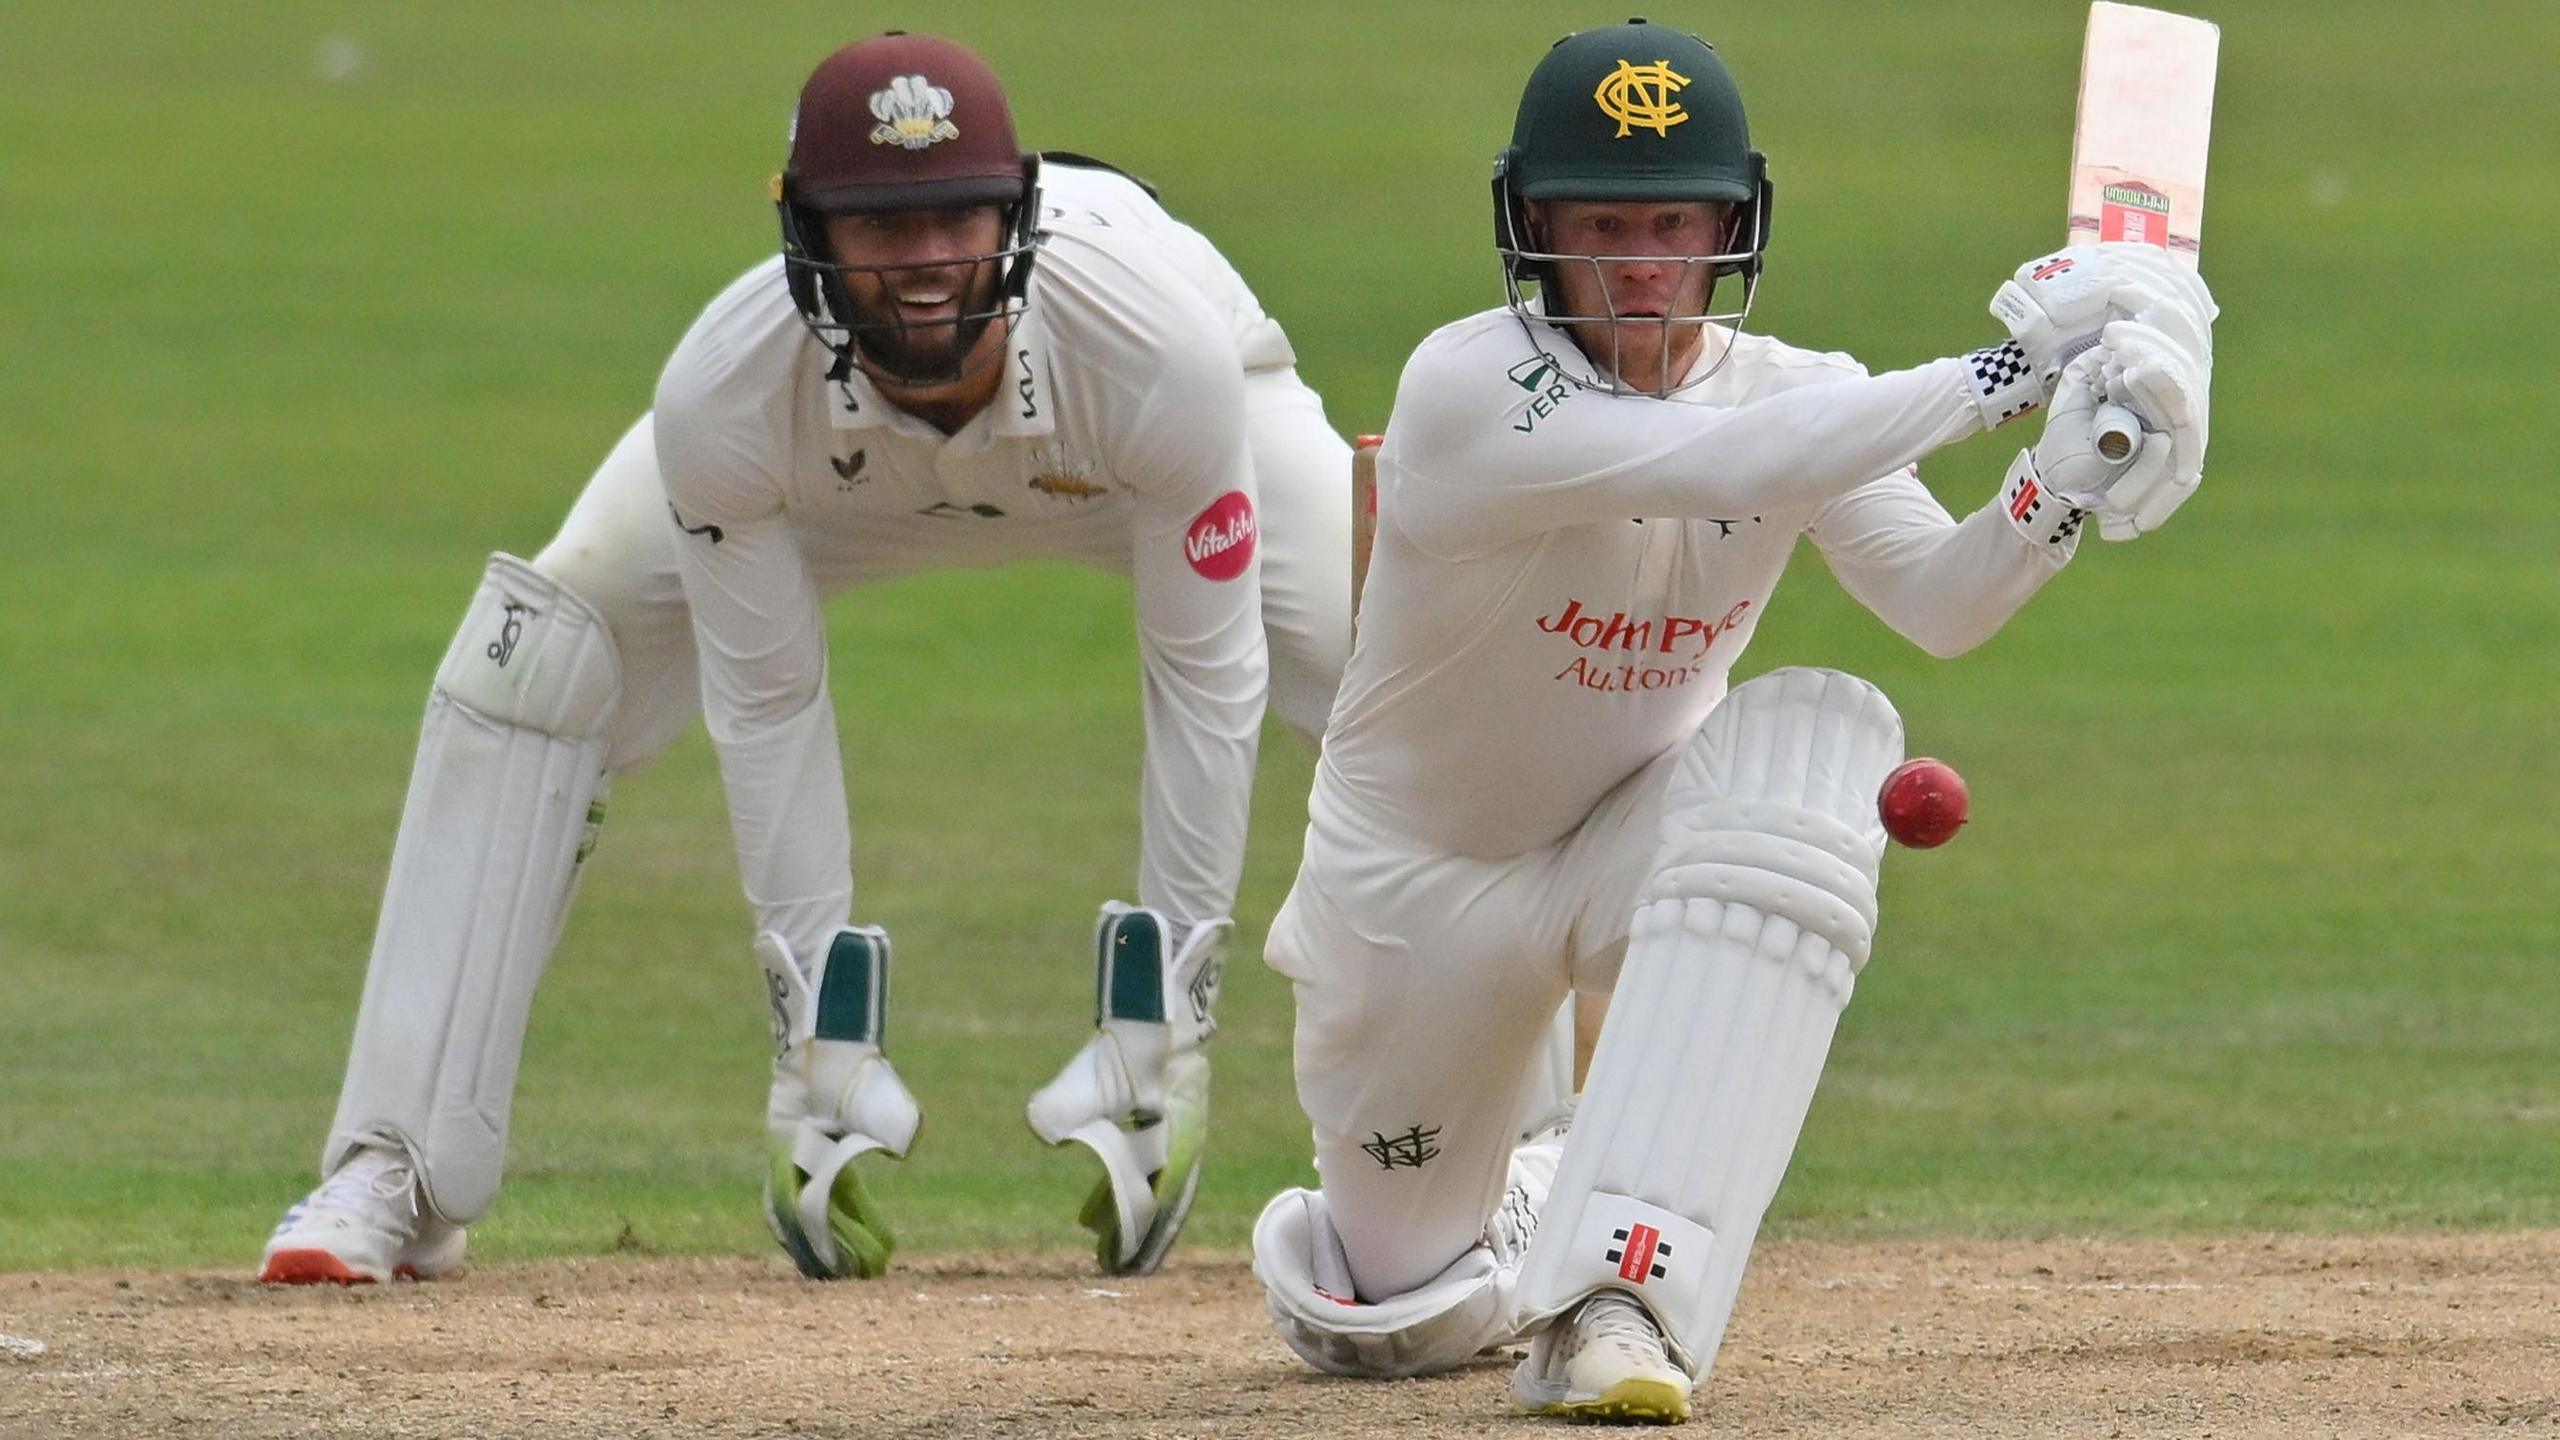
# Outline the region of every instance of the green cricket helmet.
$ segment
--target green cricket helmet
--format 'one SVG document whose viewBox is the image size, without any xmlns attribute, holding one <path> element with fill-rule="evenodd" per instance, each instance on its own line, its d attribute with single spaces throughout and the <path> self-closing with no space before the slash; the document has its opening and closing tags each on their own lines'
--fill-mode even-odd
<svg viewBox="0 0 2560 1440">
<path fill-rule="evenodd" d="M 1689 258 L 1717 277 L 1739 276 L 1744 292 L 1739 308 L 1698 318 L 1737 325 L 1747 316 L 1762 269 L 1770 222 L 1771 190 L 1763 154 L 1751 148 L 1737 83 L 1712 46 L 1692 34 L 1634 19 L 1625 24 L 1577 32 L 1556 42 L 1535 68 L 1523 92 L 1510 145 L 1496 157 L 1492 183 L 1498 252 L 1503 260 L 1508 303 L 1524 320 L 1534 315 L 1522 282 L 1536 285 L 1542 306 L 1556 304 L 1559 265 L 1594 264 L 1617 257 L 1565 255 L 1548 247 L 1533 225 L 1526 201 L 1703 202 L 1733 205 L 1734 224 L 1720 252 Z M 1619 316 L 1563 316 L 1549 308 L 1542 319 L 1617 324 Z"/>
</svg>

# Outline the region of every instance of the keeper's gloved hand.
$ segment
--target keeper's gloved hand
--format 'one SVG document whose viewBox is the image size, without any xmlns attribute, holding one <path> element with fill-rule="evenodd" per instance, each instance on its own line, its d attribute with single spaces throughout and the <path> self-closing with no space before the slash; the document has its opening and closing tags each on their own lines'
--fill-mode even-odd
<svg viewBox="0 0 2560 1440">
<path fill-rule="evenodd" d="M 776 1052 L 768 1109 L 768 1170 L 764 1204 L 773 1233 L 802 1273 L 812 1278 L 873 1277 L 885 1272 L 895 1241 L 851 1162 L 872 1149 L 903 1159 L 920 1127 L 920 1109 L 880 1049 L 890 960 L 888 936 L 877 926 L 842 928 L 814 968 L 798 964 L 782 936 L 768 930 L 754 944 L 771 1005 Z"/>
<path fill-rule="evenodd" d="M 1099 1265 L 1112 1274 L 1150 1274 L 1172 1248 L 1192 1202 L 1208 1133 L 1209 1066 L 1202 1047 L 1215 1029 L 1214 1011 L 1232 919 L 1221 917 L 1183 925 L 1156 911 L 1115 902 L 1105 903 L 1097 928 L 1096 1033 L 1026 1108 L 1033 1132 L 1053 1146 L 1079 1142 L 1096 1152 L 1106 1172 L 1081 1211 L 1081 1223 L 1097 1233 Z"/>
</svg>

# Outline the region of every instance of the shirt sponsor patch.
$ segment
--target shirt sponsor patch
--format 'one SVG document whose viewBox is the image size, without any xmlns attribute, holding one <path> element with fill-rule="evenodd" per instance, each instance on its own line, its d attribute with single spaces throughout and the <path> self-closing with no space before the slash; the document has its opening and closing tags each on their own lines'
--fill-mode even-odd
<svg viewBox="0 0 2560 1440">
<path fill-rule="evenodd" d="M 1254 559 L 1257 535 L 1257 521 L 1250 498 L 1240 491 L 1230 491 L 1213 501 L 1188 526 L 1184 541 L 1185 557 L 1192 568 L 1204 578 L 1217 582 L 1231 581 L 1243 575 Z"/>
</svg>

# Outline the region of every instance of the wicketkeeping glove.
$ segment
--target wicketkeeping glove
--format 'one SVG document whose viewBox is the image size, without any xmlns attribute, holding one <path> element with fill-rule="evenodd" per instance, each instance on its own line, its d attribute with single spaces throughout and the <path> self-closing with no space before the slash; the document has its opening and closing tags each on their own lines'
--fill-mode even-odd
<svg viewBox="0 0 2560 1440">
<path fill-rule="evenodd" d="M 1079 1221 L 1097 1234 L 1099 1265 L 1110 1274 L 1151 1274 L 1172 1248 L 1194 1198 L 1207 1136 L 1210 1068 L 1202 1047 L 1215 1029 L 1214 1010 L 1232 920 L 1221 916 L 1181 928 L 1159 912 L 1114 901 L 1104 905 L 1097 928 L 1096 1034 L 1026 1107 L 1033 1132 L 1051 1145 L 1084 1144 L 1101 1160 L 1105 1174 L 1082 1208 Z"/>
<path fill-rule="evenodd" d="M 851 1162 L 874 1149 L 902 1159 L 920 1127 L 920 1109 L 880 1049 L 889 967 L 889 938 L 878 926 L 840 929 L 813 973 L 796 963 L 783 936 L 768 930 L 754 944 L 771 1005 L 776 1057 L 768 1107 L 768 1170 L 764 1204 L 772 1232 L 803 1274 L 813 1278 L 873 1277 L 885 1272 L 895 1241 Z"/>
</svg>

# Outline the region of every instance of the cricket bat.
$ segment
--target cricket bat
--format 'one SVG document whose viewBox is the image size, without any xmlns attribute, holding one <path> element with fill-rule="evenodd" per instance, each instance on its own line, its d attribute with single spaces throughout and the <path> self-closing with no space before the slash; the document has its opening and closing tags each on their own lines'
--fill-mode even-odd
<svg viewBox="0 0 2560 1440">
<path fill-rule="evenodd" d="M 2144 7 L 2097 0 L 2091 6 L 2085 35 L 2067 209 L 2067 244 L 2127 240 L 2160 246 L 2192 268 L 2198 264 L 2219 31 L 2211 22 Z M 2141 444 L 2139 424 L 2130 412 L 2109 404 L 2096 417 L 2097 452 L 2110 461 L 2130 460 Z"/>
<path fill-rule="evenodd" d="M 1354 442 L 1352 461 L 1352 613 L 1356 632 L 1358 610 L 1374 541 L 1377 515 L 1376 496 L 1376 457 L 1383 435 L 1359 435 Z"/>
</svg>

